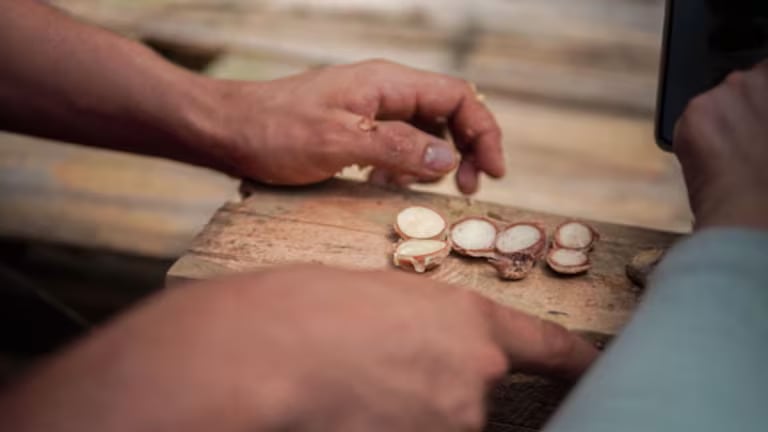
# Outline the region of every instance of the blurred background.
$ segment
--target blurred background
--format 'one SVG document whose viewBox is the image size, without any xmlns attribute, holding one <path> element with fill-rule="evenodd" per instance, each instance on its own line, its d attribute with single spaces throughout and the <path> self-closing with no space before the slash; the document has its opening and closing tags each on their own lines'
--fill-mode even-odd
<svg viewBox="0 0 768 432">
<path fill-rule="evenodd" d="M 690 218 L 678 165 L 672 156 L 657 149 L 653 137 L 653 117 L 664 5 L 662 0 L 56 0 L 48 2 L 76 17 L 139 40 L 180 65 L 220 78 L 266 80 L 324 65 L 381 57 L 417 67 L 461 76 L 476 83 L 503 128 L 508 176 L 501 181 L 484 180 L 478 199 L 576 217 L 676 231 L 689 230 Z M 238 182 L 219 173 L 160 160 L 53 143 L 4 133 L 0 138 L 0 239 L 3 282 L 71 316 L 60 327 L 63 336 L 100 320 L 162 285 L 163 272 L 222 203 L 236 196 Z M 439 184 L 418 188 L 456 195 L 451 178 Z M 347 169 L 342 176 L 360 179 L 361 173 Z M 19 306 L 19 316 L 29 316 L 24 306 Z"/>
</svg>

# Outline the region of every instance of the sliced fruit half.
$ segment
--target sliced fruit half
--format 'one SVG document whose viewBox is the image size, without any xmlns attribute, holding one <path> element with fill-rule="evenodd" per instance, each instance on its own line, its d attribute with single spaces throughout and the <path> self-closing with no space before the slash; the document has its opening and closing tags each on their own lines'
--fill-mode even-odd
<svg viewBox="0 0 768 432">
<path fill-rule="evenodd" d="M 401 268 L 422 273 L 433 269 L 440 265 L 450 253 L 450 247 L 447 242 L 438 240 L 430 240 L 412 239 L 402 241 L 396 245 L 393 257 L 394 265 Z"/>
</svg>

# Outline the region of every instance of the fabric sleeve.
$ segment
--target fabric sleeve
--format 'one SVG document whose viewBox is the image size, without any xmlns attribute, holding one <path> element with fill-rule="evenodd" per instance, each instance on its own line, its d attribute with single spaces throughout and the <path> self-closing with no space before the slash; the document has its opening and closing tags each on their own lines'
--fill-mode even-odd
<svg viewBox="0 0 768 432">
<path fill-rule="evenodd" d="M 768 232 L 736 229 L 711 229 L 698 233 L 674 247 L 652 275 L 649 291 L 631 321 L 577 386 L 545 430 L 549 432 L 748 431 L 767 431 L 768 424 Z"/>
</svg>

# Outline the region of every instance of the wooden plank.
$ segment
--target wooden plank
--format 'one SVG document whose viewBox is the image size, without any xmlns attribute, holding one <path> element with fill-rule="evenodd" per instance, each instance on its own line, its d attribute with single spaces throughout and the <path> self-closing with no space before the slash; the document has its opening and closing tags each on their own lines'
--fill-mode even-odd
<svg viewBox="0 0 768 432">
<path fill-rule="evenodd" d="M 59 243 L 82 247 L 97 248 L 162 258 L 177 257 L 222 202 L 236 195 L 237 182 L 218 173 L 169 161 L 58 143 L 3 133 L 0 137 L 0 236 Z"/>
<path fill-rule="evenodd" d="M 549 230 L 564 219 L 558 216 L 451 197 L 422 193 L 406 193 L 381 189 L 367 185 L 335 180 L 322 185 L 305 188 L 270 188 L 248 185 L 249 196 L 241 202 L 227 204 L 220 209 L 189 250 L 169 271 L 169 281 L 202 279 L 289 263 L 310 262 L 355 269 L 384 269 L 392 267 L 390 252 L 395 239 L 390 225 L 399 209 L 416 204 L 432 206 L 452 220 L 468 215 L 484 215 L 507 221 L 534 220 L 545 224 Z M 613 335 L 624 323 L 637 303 L 638 293 L 624 274 L 625 264 L 640 250 L 652 247 L 666 247 L 677 238 L 675 234 L 601 223 L 595 223 L 603 238 L 593 255 L 594 267 L 586 276 L 562 279 L 540 265 L 525 281 L 517 283 L 498 280 L 492 267 L 482 261 L 451 257 L 439 268 L 426 276 L 475 290 L 499 302 L 561 323 L 572 329 L 595 335 Z"/>
<path fill-rule="evenodd" d="M 341 13 L 300 13 L 238 4 L 231 7 L 215 7 L 206 3 L 179 4 L 164 9 L 155 5 L 142 15 L 121 12 L 126 6 L 113 5 L 113 9 L 89 7 L 95 1 L 58 1 L 60 5 L 87 19 L 157 42 L 209 50 L 230 50 L 268 56 L 276 60 L 302 62 L 309 65 L 347 63 L 374 57 L 382 57 L 420 68 L 462 75 L 488 90 L 503 94 L 547 99 L 560 103 L 612 110 L 620 110 L 649 117 L 653 113 L 659 41 L 659 32 L 646 25 L 640 29 L 617 25 L 590 4 L 582 5 L 588 12 L 564 18 L 557 9 L 574 7 L 552 2 L 523 2 L 508 10 L 500 5 L 500 11 L 510 16 L 505 26 L 495 26 L 491 16 L 463 22 L 448 28 L 431 23 L 428 18 L 422 23 Z M 661 19 L 660 2 L 642 4 L 645 20 Z M 620 11 L 631 10 L 632 6 L 623 4 L 610 10 Z"/>
</svg>

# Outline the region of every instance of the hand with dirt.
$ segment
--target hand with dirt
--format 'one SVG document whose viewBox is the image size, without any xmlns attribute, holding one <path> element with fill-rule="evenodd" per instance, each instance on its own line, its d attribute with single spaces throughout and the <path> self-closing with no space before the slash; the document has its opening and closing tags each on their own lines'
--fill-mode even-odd
<svg viewBox="0 0 768 432">
<path fill-rule="evenodd" d="M 279 430 L 312 431 L 479 431 L 485 419 L 484 399 L 491 384 L 510 370 L 545 374 L 571 379 L 580 376 L 597 354 L 591 345 L 557 325 L 497 305 L 476 294 L 419 277 L 396 272 L 352 272 L 319 267 L 292 267 L 249 276 L 199 283 L 167 291 L 103 329 L 35 372 L 0 399 L 0 424 L 15 432 L 36 431 L 187 431 L 249 432 Z"/>
<path fill-rule="evenodd" d="M 459 189 L 466 194 L 476 192 L 480 172 L 497 178 L 504 174 L 500 128 L 469 82 L 443 75 L 416 70 L 385 61 L 376 60 L 356 64 L 329 67 L 270 82 L 217 82 L 221 111 L 221 130 L 228 131 L 219 145 L 214 146 L 238 174 L 273 184 L 306 184 L 328 179 L 343 168 L 354 164 L 375 167 L 372 179 L 405 185 L 417 181 L 435 181 L 458 167 L 456 178 Z M 453 143 L 441 136 L 450 131 Z"/>
<path fill-rule="evenodd" d="M 715 226 L 735 226 L 768 229 L 768 60 L 748 71 L 733 72 L 722 84 L 692 100 L 677 124 L 674 142 L 675 151 L 682 165 L 697 229 Z"/>
</svg>

